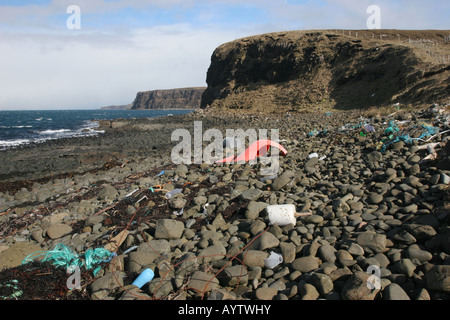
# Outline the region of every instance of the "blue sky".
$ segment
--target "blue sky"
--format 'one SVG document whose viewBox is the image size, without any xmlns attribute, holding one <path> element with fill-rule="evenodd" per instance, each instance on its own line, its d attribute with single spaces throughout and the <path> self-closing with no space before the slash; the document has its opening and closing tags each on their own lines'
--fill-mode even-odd
<svg viewBox="0 0 450 320">
<path fill-rule="evenodd" d="M 366 29 L 366 22 L 369 16 L 366 12 L 368 5 L 377 4 L 381 10 L 381 27 L 388 29 L 449 29 L 450 1 L 434 0 L 423 1 L 415 0 L 315 0 L 109 0 L 0 0 L 0 103 L 0 109 L 62 109 L 97 108 L 108 105 L 131 103 L 138 91 L 193 86 L 205 86 L 206 74 L 212 52 L 221 44 L 238 38 L 261 33 L 291 30 L 322 29 Z M 71 16 L 66 12 L 68 5 L 77 5 L 81 11 L 81 30 L 69 30 L 65 21 Z"/>
</svg>

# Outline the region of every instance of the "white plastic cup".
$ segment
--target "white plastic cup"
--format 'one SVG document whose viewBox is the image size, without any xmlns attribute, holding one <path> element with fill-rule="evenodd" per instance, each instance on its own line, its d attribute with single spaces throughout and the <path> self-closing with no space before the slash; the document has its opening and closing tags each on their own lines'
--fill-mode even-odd
<svg viewBox="0 0 450 320">
<path fill-rule="evenodd" d="M 267 207 L 266 209 L 270 223 L 273 225 L 285 226 L 291 224 L 296 225 L 296 219 L 295 215 L 296 211 L 296 207 L 292 204 L 286 204 L 284 205 L 272 205 Z"/>
<path fill-rule="evenodd" d="M 141 272 L 141 273 L 134 281 L 132 284 L 132 285 L 138 286 L 136 287 L 140 288 L 152 280 L 154 276 L 154 272 L 150 269 L 149 270 L 148 268 Z"/>
<path fill-rule="evenodd" d="M 264 259 L 265 267 L 272 269 L 274 268 L 283 262 L 283 256 L 272 251 L 270 255 L 267 259 Z"/>
</svg>

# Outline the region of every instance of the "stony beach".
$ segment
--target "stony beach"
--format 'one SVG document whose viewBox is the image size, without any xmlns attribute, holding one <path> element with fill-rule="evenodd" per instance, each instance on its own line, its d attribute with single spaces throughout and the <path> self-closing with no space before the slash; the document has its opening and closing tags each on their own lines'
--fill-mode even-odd
<svg viewBox="0 0 450 320">
<path fill-rule="evenodd" d="M 369 115 L 356 111 L 317 114 L 249 115 L 226 115 L 200 111 L 188 115 L 151 119 L 119 120 L 100 123 L 105 133 L 99 137 L 59 140 L 0 153 L 0 299 L 136 300 L 141 299 L 179 300 L 448 300 L 450 296 L 450 199 L 449 194 L 450 168 L 448 108 L 432 106 L 421 111 L 406 112 L 400 109 L 392 115 Z M 181 128 L 193 132 L 195 121 L 201 121 L 204 129 L 216 128 L 225 133 L 225 129 L 278 129 L 280 143 L 289 153 L 279 158 L 279 173 L 269 179 L 261 175 L 262 164 L 172 164 L 170 151 L 178 143 L 171 140 L 172 131 Z M 99 263 L 95 272 L 82 268 L 81 289 L 67 290 L 65 269 L 38 260 L 22 266 L 22 262 L 29 254 L 53 251 L 61 244 L 81 257 L 90 249 L 107 248 L 111 254 L 107 262 Z M 274 225 L 268 220 L 267 207 L 292 203 L 298 212 L 309 213 L 298 217 L 295 224 Z M 138 275 L 147 268 L 154 270 L 154 278 L 140 289 L 132 284 Z M 267 258 L 273 253 L 281 255 L 280 263 L 274 267 L 267 267 Z M 413 141 L 393 141 L 401 133 L 408 133 Z M 424 125 L 439 129 L 439 133 L 424 135 Z M 169 199 L 165 195 L 176 188 L 182 191 Z"/>
</svg>

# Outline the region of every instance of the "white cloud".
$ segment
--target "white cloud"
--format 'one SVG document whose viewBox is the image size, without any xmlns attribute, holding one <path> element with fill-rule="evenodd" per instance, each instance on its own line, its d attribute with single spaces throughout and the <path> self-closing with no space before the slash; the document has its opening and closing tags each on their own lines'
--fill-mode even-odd
<svg viewBox="0 0 450 320">
<path fill-rule="evenodd" d="M 126 104 L 132 102 L 137 92 L 146 90 L 206 85 L 206 74 L 212 52 L 221 43 L 235 39 L 239 35 L 232 31 L 212 30 L 197 30 L 188 25 L 182 24 L 127 31 L 123 34 L 106 34 L 96 33 L 73 36 L 38 35 L 39 36 L 21 35 L 8 36 L 8 41 L 0 41 L 1 63 L 0 86 L 3 92 L 0 96 L 0 109 L 45 108 L 94 108 L 112 104 Z"/>
</svg>

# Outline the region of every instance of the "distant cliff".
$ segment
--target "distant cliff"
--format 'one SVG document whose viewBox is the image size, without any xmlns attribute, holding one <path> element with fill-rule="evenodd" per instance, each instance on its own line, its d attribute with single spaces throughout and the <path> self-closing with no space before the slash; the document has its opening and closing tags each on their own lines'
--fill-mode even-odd
<svg viewBox="0 0 450 320">
<path fill-rule="evenodd" d="M 133 104 L 129 104 L 127 105 L 113 105 L 100 108 L 103 110 L 127 110 L 131 109 L 132 105 Z"/>
<path fill-rule="evenodd" d="M 448 98 L 450 91 L 450 66 L 439 62 L 439 60 L 432 61 L 423 47 L 413 44 L 431 38 L 428 50 L 434 50 L 445 56 L 449 53 L 444 41 L 449 31 L 423 31 L 375 30 L 363 31 L 359 30 L 350 36 L 340 31 L 295 31 L 266 34 L 239 39 L 219 46 L 213 53 L 206 81 L 208 86 L 203 95 L 201 106 L 203 108 L 266 112 L 279 112 L 307 110 L 314 110 L 323 106 L 341 109 L 362 108 L 390 105 L 397 102 L 404 104 L 424 104 L 436 102 Z"/>
<path fill-rule="evenodd" d="M 141 109 L 196 109 L 200 107 L 202 95 L 206 88 L 202 87 L 194 87 L 190 88 L 183 88 L 164 90 L 157 90 L 141 92 L 138 92 L 131 108 L 132 110 Z"/>
</svg>

